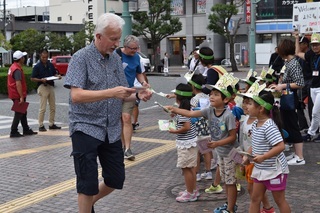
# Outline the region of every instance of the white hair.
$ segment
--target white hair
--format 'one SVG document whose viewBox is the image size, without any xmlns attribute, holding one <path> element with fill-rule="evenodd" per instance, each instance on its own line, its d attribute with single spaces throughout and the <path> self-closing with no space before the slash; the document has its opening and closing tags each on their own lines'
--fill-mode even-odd
<svg viewBox="0 0 320 213">
<path fill-rule="evenodd" d="M 103 34 L 105 28 L 110 27 L 110 26 L 122 29 L 122 28 L 125 23 L 125 21 L 119 16 L 113 13 L 104 13 L 98 18 L 95 29 L 94 33 L 95 35 L 99 33 L 99 34 Z"/>
<path fill-rule="evenodd" d="M 135 43 L 139 44 L 139 40 L 136 36 L 132 35 L 129 35 L 125 37 L 124 41 L 124 45 L 122 46 L 127 46 L 131 43 Z"/>
</svg>

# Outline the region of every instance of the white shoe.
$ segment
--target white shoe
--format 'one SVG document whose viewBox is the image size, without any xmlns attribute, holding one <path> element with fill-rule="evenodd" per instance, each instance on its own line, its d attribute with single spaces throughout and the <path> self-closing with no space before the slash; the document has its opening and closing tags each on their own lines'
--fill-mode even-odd
<svg viewBox="0 0 320 213">
<path fill-rule="evenodd" d="M 301 159 L 297 156 L 296 156 L 287 162 L 289 166 L 290 165 L 305 165 L 305 163 L 306 163 L 304 159 Z"/>
<path fill-rule="evenodd" d="M 201 179 L 201 174 L 197 173 L 196 176 L 196 181 L 200 181 Z"/>
<path fill-rule="evenodd" d="M 207 172 L 206 175 L 205 179 L 208 180 L 212 180 L 212 172 L 210 171 L 211 172 Z"/>
<path fill-rule="evenodd" d="M 286 160 L 289 161 L 295 158 L 295 156 L 296 156 L 294 152 L 290 154 L 291 155 L 286 156 Z"/>
</svg>

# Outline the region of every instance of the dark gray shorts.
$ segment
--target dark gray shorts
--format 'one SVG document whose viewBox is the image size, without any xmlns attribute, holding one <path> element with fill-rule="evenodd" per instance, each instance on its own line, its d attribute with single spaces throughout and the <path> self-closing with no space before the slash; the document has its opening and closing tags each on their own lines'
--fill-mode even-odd
<svg viewBox="0 0 320 213">
<path fill-rule="evenodd" d="M 102 168 L 102 177 L 104 178 L 104 182 L 108 187 L 116 189 L 122 189 L 125 178 L 124 157 L 121 140 L 110 144 L 107 136 L 104 142 L 94 138 L 80 131 L 77 131 L 71 135 L 72 142 L 72 146 L 73 150 L 71 154 L 74 158 L 74 163 L 75 171 L 77 178 L 77 192 L 87 195 L 94 195 L 98 194 L 99 190 L 98 169 L 97 157 L 98 157 Z"/>
</svg>

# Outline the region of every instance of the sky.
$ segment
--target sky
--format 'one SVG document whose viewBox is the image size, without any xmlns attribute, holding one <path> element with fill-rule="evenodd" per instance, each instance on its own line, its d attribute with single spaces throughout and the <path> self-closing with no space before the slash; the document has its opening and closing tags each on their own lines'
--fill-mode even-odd
<svg viewBox="0 0 320 213">
<path fill-rule="evenodd" d="M 49 0 L 5 0 L 6 2 L 6 8 L 8 9 L 20 7 L 31 6 L 48 6 L 49 4 Z M 0 0 L 1 8 L 2 10 L 3 6 L 2 7 L 4 0 Z"/>
</svg>

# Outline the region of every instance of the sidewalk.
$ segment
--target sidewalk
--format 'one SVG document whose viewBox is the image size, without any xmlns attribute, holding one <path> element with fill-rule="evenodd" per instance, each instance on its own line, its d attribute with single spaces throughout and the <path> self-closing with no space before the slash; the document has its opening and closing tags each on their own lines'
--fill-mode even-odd
<svg viewBox="0 0 320 213">
<path fill-rule="evenodd" d="M 71 145 L 67 127 L 59 131 L 49 131 L 35 136 L 31 136 L 18 139 L 12 139 L 7 136 L 0 137 L 0 162 L 1 166 L 0 181 L 1 192 L 0 197 L 0 212 L 19 212 L 23 213 L 52 212 L 77 212 L 77 197 L 75 187 L 75 178 L 72 158 L 70 157 Z M 157 124 L 157 119 L 168 119 L 168 115 L 157 108 L 152 108 L 141 112 L 139 117 L 140 127 L 134 134 L 132 149 L 136 156 L 136 161 L 126 161 L 126 180 L 123 190 L 118 190 L 98 202 L 95 206 L 96 212 L 129 213 L 157 212 L 161 213 L 174 212 L 180 213 L 185 212 L 211 212 L 215 208 L 223 204 L 226 200 L 225 192 L 218 195 L 214 194 L 208 195 L 203 192 L 212 182 L 208 180 L 203 180 L 197 183 L 201 193 L 198 201 L 189 203 L 176 203 L 175 198 L 179 192 L 185 189 L 182 173 L 176 166 L 175 135 L 159 131 Z M 319 178 L 320 172 L 320 144 L 314 143 L 305 143 L 304 153 L 307 164 L 303 166 L 294 166 L 290 167 L 286 196 L 293 213 L 307 213 L 318 212 L 320 208 L 319 198 L 320 194 L 320 183 Z M 242 188 L 238 196 L 238 213 L 247 213 L 250 204 L 245 182 L 241 182 Z M 270 195 L 270 200 L 279 212 Z"/>
</svg>

